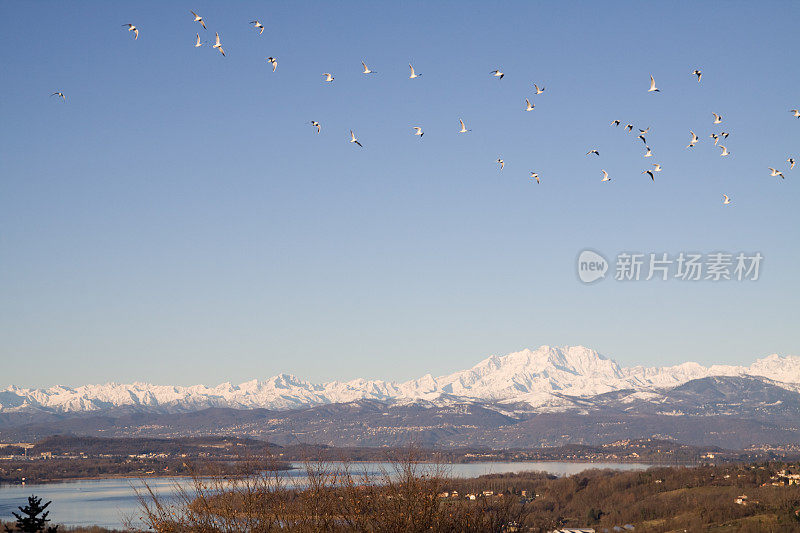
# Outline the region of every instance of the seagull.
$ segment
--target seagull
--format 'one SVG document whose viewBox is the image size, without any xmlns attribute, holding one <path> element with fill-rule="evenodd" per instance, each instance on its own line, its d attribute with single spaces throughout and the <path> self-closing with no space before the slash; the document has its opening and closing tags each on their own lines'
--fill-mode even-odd
<svg viewBox="0 0 800 533">
<path fill-rule="evenodd" d="M 645 129 L 639 129 L 640 133 L 643 135 L 648 133 L 650 129 L 650 127 L 649 127 Z"/>
<path fill-rule="evenodd" d="M 719 140 L 719 136 L 713 133 L 709 137 L 714 139 L 714 145 L 716 146 Z"/>
<path fill-rule="evenodd" d="M 133 31 L 135 35 L 135 40 L 138 40 L 139 31 L 137 27 L 132 24 L 124 24 L 121 26 L 125 27 L 128 26 L 128 31 Z"/>
<path fill-rule="evenodd" d="M 216 43 L 212 47 L 218 49 L 223 56 L 225 56 L 225 54 L 224 50 L 221 45 L 220 38 L 218 33 L 216 33 Z"/>
<path fill-rule="evenodd" d="M 641 139 L 645 145 L 646 147 L 647 145 L 646 140 L 643 134 L 639 134 L 637 138 Z"/>
<path fill-rule="evenodd" d="M 326 79 L 323 81 L 327 82 L 331 82 L 335 79 L 334 78 L 330 73 L 324 73 L 321 75 L 325 76 Z"/>
<path fill-rule="evenodd" d="M 718 124 L 722 122 L 722 117 L 716 113 L 711 113 L 713 114 L 715 118 L 713 123 L 716 124 Z"/>
<path fill-rule="evenodd" d="M 259 29 L 260 30 L 259 35 L 263 34 L 264 28 L 264 26 L 257 20 L 253 20 L 255 21 L 251 21 L 250 24 L 253 24 L 255 29 Z"/>
<path fill-rule="evenodd" d="M 536 90 L 536 95 L 542 94 L 545 90 L 545 87 L 541 87 L 541 88 L 535 83 L 534 82 L 534 86 Z"/>
<path fill-rule="evenodd" d="M 192 11 L 190 11 L 194 17 L 193 23 L 194 22 L 198 22 L 202 25 L 204 29 L 207 29 L 204 21 L 203 18 Z"/>
<path fill-rule="evenodd" d="M 319 134 L 321 130 L 321 126 L 319 122 L 313 120 L 309 123 L 313 126 L 317 128 L 317 133 Z"/>
<path fill-rule="evenodd" d="M 420 127 L 413 127 L 413 128 L 415 131 L 414 135 L 416 135 L 420 137 L 421 138 L 424 134 L 424 133 Z"/>
<path fill-rule="evenodd" d="M 585 154 L 587 155 L 594 154 L 598 156 L 599 156 L 599 151 L 596 149 L 592 149 Z"/>
<path fill-rule="evenodd" d="M 721 132 L 721 134 L 720 134 L 723 138 L 727 139 L 729 135 L 729 132 Z"/>
<path fill-rule="evenodd" d="M 605 170 L 602 170 L 603 176 L 601 182 L 610 181 L 611 181 L 611 179 L 608 174 Z"/>
<path fill-rule="evenodd" d="M 369 69 L 364 61 L 362 61 L 363 69 L 364 67 L 363 74 L 371 74 L 376 72 Z"/>
<path fill-rule="evenodd" d="M 796 109 L 790 110 L 790 112 L 794 114 L 792 115 L 797 118 L 800 118 L 800 110 Z"/>
<path fill-rule="evenodd" d="M 611 122 L 611 125 L 618 127 L 620 124 L 621 123 L 620 120 L 615 120 Z"/>
<path fill-rule="evenodd" d="M 269 57 L 265 60 L 271 64 L 272 64 L 273 70 L 273 72 L 275 72 L 278 62 L 277 64 L 277 59 L 273 57 Z"/>
<path fill-rule="evenodd" d="M 502 71 L 499 70 L 495 70 L 491 72 L 492 75 L 501 79 L 503 78 L 504 74 Z"/>
<path fill-rule="evenodd" d="M 693 131 L 690 131 L 691 135 L 692 135 L 692 139 L 690 143 L 687 147 L 688 148 L 694 147 L 694 146 L 699 140 L 699 139 Z"/>
<path fill-rule="evenodd" d="M 725 205 L 727 205 L 731 203 L 730 197 L 724 194 L 723 197 L 724 198 L 723 203 Z"/>
<path fill-rule="evenodd" d="M 537 172 L 531 171 L 531 178 L 536 180 L 537 184 L 540 183 L 540 178 Z"/>
<path fill-rule="evenodd" d="M 730 155 L 730 152 L 728 152 L 726 147 L 721 145 L 718 147 L 722 149 L 722 154 L 721 152 L 720 156 L 726 156 Z"/>
<path fill-rule="evenodd" d="M 771 172 L 770 176 L 779 176 L 783 179 L 785 179 L 784 175 L 779 171 L 771 167 L 768 167 Z"/>
<path fill-rule="evenodd" d="M 459 120 L 461 127 L 459 133 L 465 133 L 472 130 L 467 130 L 464 123 L 462 119 L 459 119 Z"/>
<path fill-rule="evenodd" d="M 649 146 L 645 146 L 646 148 L 646 155 L 645 153 L 644 157 L 652 157 L 652 155 L 653 155 Z"/>
<path fill-rule="evenodd" d="M 659 92 L 661 91 L 657 88 L 656 87 L 654 79 L 652 75 L 650 76 L 651 80 L 650 87 L 648 90 L 648 92 Z"/>
<path fill-rule="evenodd" d="M 699 83 L 701 79 L 702 75 L 702 73 L 699 69 L 695 69 L 693 72 L 693 74 L 697 76 L 698 82 Z"/>
<path fill-rule="evenodd" d="M 351 138 L 350 143 L 354 143 L 363 148 L 363 147 L 359 141 L 357 139 L 352 130 L 350 130 Z"/>
<path fill-rule="evenodd" d="M 648 170 L 641 172 L 644 174 L 648 174 L 651 178 L 652 181 L 654 181 L 654 175 L 652 171 Z"/>
<path fill-rule="evenodd" d="M 498 158 L 496 161 L 500 166 L 500 170 L 503 170 L 504 166 L 504 161 L 502 158 Z"/>
<path fill-rule="evenodd" d="M 631 124 L 627 124 L 625 128 L 629 132 L 631 132 L 633 128 L 633 125 Z"/>
<path fill-rule="evenodd" d="M 412 64 L 409 64 L 409 65 L 411 72 L 409 79 L 412 79 L 417 78 L 422 76 L 422 74 L 417 74 Z"/>
<path fill-rule="evenodd" d="M 791 157 L 790 156 L 787 160 L 787 161 L 790 165 L 790 170 L 794 168 L 795 164 L 795 160 Z"/>
<path fill-rule="evenodd" d="M 63 92 L 58 91 L 60 92 L 54 92 L 50 95 L 52 96 L 56 96 L 61 97 L 65 102 L 65 96 L 63 93 Z"/>
<path fill-rule="evenodd" d="M 653 164 L 654 168 L 653 172 L 658 172 L 662 171 L 662 168 L 660 164 Z"/>
<path fill-rule="evenodd" d="M 196 42 L 194 46 L 195 47 L 201 47 L 202 45 L 199 35 L 199 33 L 197 33 L 196 36 Z"/>
<path fill-rule="evenodd" d="M 535 105 L 530 102 L 529 99 L 526 98 L 526 111 L 531 111 L 534 109 Z"/>
</svg>

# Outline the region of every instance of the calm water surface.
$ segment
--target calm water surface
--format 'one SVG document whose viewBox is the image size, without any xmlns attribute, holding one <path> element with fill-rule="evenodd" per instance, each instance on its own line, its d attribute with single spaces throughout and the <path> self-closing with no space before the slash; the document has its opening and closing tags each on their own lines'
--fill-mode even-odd
<svg viewBox="0 0 800 533">
<path fill-rule="evenodd" d="M 125 517 L 138 517 L 138 502 L 133 486 L 141 487 L 139 478 L 122 478 L 120 479 L 82 480 L 46 484 L 10 485 L 0 486 L 0 519 L 10 520 L 17 506 L 25 504 L 27 496 L 35 494 L 47 501 L 52 500 L 50 507 L 50 517 L 54 522 L 70 526 L 85 525 L 98 525 L 109 528 L 123 528 Z M 480 463 L 447 465 L 452 476 L 473 477 L 486 474 L 528 471 L 540 471 L 558 475 L 569 475 L 593 468 L 609 468 L 619 470 L 635 470 L 646 469 L 650 465 L 615 463 L 510 462 L 488 462 Z M 170 478 L 149 478 L 147 483 L 162 495 L 174 495 L 176 482 L 188 485 L 187 481 Z M 386 463 L 353 463 L 350 471 L 378 474 L 383 471 L 391 471 L 391 465 Z M 294 464 L 299 469 L 282 473 L 286 478 L 302 483 L 305 475 L 301 464 Z"/>
</svg>

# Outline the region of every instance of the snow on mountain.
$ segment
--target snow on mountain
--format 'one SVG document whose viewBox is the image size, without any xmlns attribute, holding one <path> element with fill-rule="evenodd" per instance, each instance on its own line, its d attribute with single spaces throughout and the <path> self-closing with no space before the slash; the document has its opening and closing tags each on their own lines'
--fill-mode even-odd
<svg viewBox="0 0 800 533">
<path fill-rule="evenodd" d="M 236 385 L 225 383 L 212 387 L 203 385 L 185 386 L 167 386 L 142 383 L 90 385 L 73 388 L 58 386 L 42 389 L 26 389 L 12 386 L 0 391 L 0 412 L 43 410 L 55 412 L 97 411 L 114 408 L 128 407 L 167 411 L 188 411 L 211 407 L 266 408 L 279 410 L 365 399 L 402 402 L 423 400 L 439 402 L 480 401 L 529 404 L 532 408 L 542 410 L 561 410 L 573 404 L 566 397 L 588 397 L 617 390 L 632 389 L 646 395 L 657 389 L 674 387 L 695 379 L 713 376 L 733 376 L 746 375 L 766 377 L 791 390 L 800 390 L 800 357 L 771 355 L 756 361 L 748 367 L 723 365 L 703 366 L 692 362 L 666 367 L 621 367 L 613 360 L 583 346 L 541 347 L 534 350 L 527 349 L 502 356 L 492 355 L 469 369 L 436 378 L 430 375 L 402 383 L 361 379 L 314 384 L 289 374 L 281 374 L 262 381 L 252 380 Z"/>
</svg>

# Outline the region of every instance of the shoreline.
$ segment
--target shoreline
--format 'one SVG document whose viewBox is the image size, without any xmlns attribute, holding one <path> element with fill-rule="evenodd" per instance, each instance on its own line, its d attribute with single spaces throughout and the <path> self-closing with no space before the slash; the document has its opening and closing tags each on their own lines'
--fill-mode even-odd
<svg viewBox="0 0 800 533">
<path fill-rule="evenodd" d="M 544 459 L 542 460 L 510 461 L 489 461 L 451 462 L 417 461 L 418 464 L 452 466 L 482 464 L 511 464 L 542 463 L 565 464 L 608 464 L 631 465 L 644 465 L 650 467 L 684 467 L 697 465 L 663 463 L 647 461 L 595 460 L 570 460 Z M 178 479 L 190 479 L 194 476 L 189 474 L 155 475 L 107 474 L 109 475 L 83 476 L 41 479 L 24 483 L 0 482 L 0 489 L 7 487 L 32 486 L 87 481 L 118 480 Z M 306 462 L 317 463 L 350 464 L 390 464 L 385 461 L 369 461 L 317 460 L 311 461 L 287 460 L 294 465 L 301 465 Z M 280 472 L 303 471 L 302 466 L 293 466 L 289 468 L 279 470 Z M 206 478 L 211 476 L 200 475 L 199 478 Z"/>
</svg>

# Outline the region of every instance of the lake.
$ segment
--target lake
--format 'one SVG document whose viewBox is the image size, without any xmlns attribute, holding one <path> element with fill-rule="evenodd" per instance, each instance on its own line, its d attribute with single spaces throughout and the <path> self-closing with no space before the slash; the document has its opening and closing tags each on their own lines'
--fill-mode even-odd
<svg viewBox="0 0 800 533">
<path fill-rule="evenodd" d="M 139 478 L 121 478 L 117 479 L 81 480 L 45 484 L 11 485 L 0 486 L 0 519 L 12 520 L 11 512 L 16 510 L 17 506 L 26 504 L 28 495 L 35 494 L 52 503 L 49 507 L 52 522 L 72 526 L 98 525 L 109 528 L 122 528 L 124 517 L 136 517 L 139 503 L 132 485 L 141 486 Z M 575 474 L 588 469 L 605 468 L 620 470 L 643 470 L 651 465 L 624 463 L 513 462 L 483 462 L 477 463 L 447 465 L 452 476 L 472 477 L 493 473 L 502 473 L 526 471 L 540 471 L 560 476 Z M 176 480 L 172 478 L 148 478 L 148 484 L 160 494 L 165 495 L 173 494 Z M 392 471 L 389 463 L 351 463 L 351 471 L 378 474 L 383 470 Z M 282 475 L 301 484 L 305 474 L 301 464 L 296 463 L 297 470 L 285 471 Z M 179 483 L 188 484 L 188 480 L 178 480 Z"/>
</svg>

